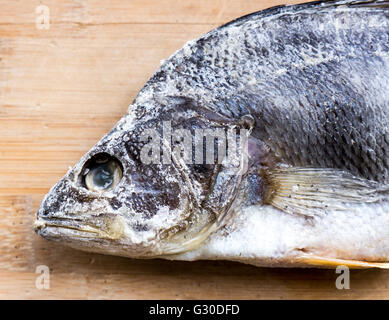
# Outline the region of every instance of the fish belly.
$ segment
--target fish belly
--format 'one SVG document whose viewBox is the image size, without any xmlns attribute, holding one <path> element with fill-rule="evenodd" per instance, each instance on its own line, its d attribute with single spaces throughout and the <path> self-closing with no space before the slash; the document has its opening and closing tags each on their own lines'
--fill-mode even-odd
<svg viewBox="0 0 389 320">
<path fill-rule="evenodd" d="M 353 205 L 348 209 L 329 212 L 324 216 L 312 218 L 289 214 L 269 206 L 254 205 L 246 208 L 234 216 L 233 220 L 225 227 L 212 234 L 202 246 L 193 251 L 172 257 L 170 259 L 189 260 L 209 259 L 214 260 L 218 259 L 237 261 L 258 266 L 276 266 L 280 267 L 311 266 L 311 262 L 307 263 L 306 258 L 310 256 L 359 261 L 379 262 L 389 260 L 389 202 L 382 203 Z"/>
</svg>

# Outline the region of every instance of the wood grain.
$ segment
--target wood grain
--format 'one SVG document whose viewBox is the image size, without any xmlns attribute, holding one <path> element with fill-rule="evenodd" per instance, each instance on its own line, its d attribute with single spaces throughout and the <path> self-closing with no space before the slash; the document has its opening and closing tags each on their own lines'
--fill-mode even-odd
<svg viewBox="0 0 389 320">
<path fill-rule="evenodd" d="M 187 41 L 197 37 L 217 26 L 244 14 L 282 3 L 283 1 L 208 0 L 56 1 L 52 0 L 32 1 L 9 1 L 0 1 L 0 298 L 51 299 L 95 299 L 99 298 L 134 299 L 319 299 L 368 298 L 387 299 L 389 295 L 389 272 L 377 270 L 351 270 L 351 290 L 337 290 L 335 286 L 336 273 L 330 270 L 286 269 L 268 269 L 221 261 L 216 262 L 204 261 L 189 263 L 158 260 L 136 260 L 84 253 L 42 240 L 33 233 L 32 226 L 35 213 L 45 193 L 82 155 L 110 129 L 126 110 L 135 95 L 159 64 Z M 50 290 L 37 290 L 35 268 L 40 265 L 47 265 L 51 272 Z M 50 10 L 50 30 L 37 30 L 35 22 L 37 15 L 34 9 L 39 5 L 46 5 Z"/>
</svg>

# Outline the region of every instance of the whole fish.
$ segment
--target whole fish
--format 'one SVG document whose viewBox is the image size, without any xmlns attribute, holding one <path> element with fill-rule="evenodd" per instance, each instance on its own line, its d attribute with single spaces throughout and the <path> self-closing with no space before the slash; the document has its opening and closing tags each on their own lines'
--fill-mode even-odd
<svg viewBox="0 0 389 320">
<path fill-rule="evenodd" d="M 176 260 L 219 259 L 238 261 L 259 266 L 300 266 L 331 267 L 340 265 L 389 268 L 389 139 L 389 2 L 342 0 L 277 7 L 247 15 L 213 30 L 199 39 L 188 43 L 168 59 L 143 87 L 123 117 L 50 191 L 43 201 L 37 215 L 35 230 L 43 238 L 60 242 L 81 250 L 137 258 L 162 258 Z"/>
</svg>

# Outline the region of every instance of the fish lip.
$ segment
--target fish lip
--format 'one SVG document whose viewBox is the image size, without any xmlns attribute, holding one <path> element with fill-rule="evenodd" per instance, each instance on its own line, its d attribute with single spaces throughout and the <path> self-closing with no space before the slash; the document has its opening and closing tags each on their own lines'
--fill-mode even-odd
<svg viewBox="0 0 389 320">
<path fill-rule="evenodd" d="M 78 219 L 58 217 L 51 217 L 48 219 L 38 217 L 34 223 L 34 229 L 35 233 L 44 238 L 50 238 L 53 236 L 53 232 L 49 232 L 50 229 L 59 231 L 64 230 L 72 230 L 77 233 L 80 237 L 85 238 L 105 239 L 106 240 L 117 240 L 122 236 L 122 232 L 117 233 L 111 232 L 110 228 L 111 224 L 109 224 L 104 229 L 103 227 L 91 222 L 87 219 Z M 116 217 L 108 216 L 113 219 L 109 222 L 113 223 Z M 45 235 L 48 231 L 49 235 Z M 57 235 L 58 238 L 58 232 Z"/>
<path fill-rule="evenodd" d="M 34 224 L 34 230 L 37 235 L 45 239 L 50 240 L 61 240 L 61 238 L 68 238 L 69 236 L 64 235 L 61 237 L 62 234 L 64 234 L 64 231 L 72 232 L 77 234 L 77 238 L 89 239 L 94 238 L 101 238 L 101 233 L 97 230 L 91 230 L 83 229 L 79 226 L 75 226 L 75 224 L 67 223 L 68 221 L 65 220 L 61 221 L 60 220 L 54 221 L 42 219 L 37 219 Z"/>
<path fill-rule="evenodd" d="M 79 231 L 98 233 L 97 231 L 92 231 L 93 228 L 97 229 L 96 227 L 90 226 L 92 229 L 90 230 L 86 230 L 76 225 L 76 223 L 70 219 L 62 218 L 51 218 L 50 220 L 42 219 L 37 219 L 34 224 L 34 228 L 36 232 L 37 232 L 42 229 L 49 227 L 61 228 L 78 230 Z"/>
</svg>

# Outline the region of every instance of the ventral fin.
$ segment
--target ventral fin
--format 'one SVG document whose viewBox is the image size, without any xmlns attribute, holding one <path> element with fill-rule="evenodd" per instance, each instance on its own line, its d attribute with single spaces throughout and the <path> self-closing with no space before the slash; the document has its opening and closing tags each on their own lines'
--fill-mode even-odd
<svg viewBox="0 0 389 320">
<path fill-rule="evenodd" d="M 316 168 L 284 167 L 286 168 L 269 169 L 265 169 L 261 174 L 264 178 L 266 185 L 265 193 L 263 197 L 264 203 L 269 204 L 283 211 L 288 213 L 314 217 L 315 216 L 325 215 L 328 211 L 347 210 L 351 204 L 370 203 L 375 203 L 387 197 L 389 193 L 389 187 L 373 181 L 354 176 L 348 172 L 337 169 Z"/>
<path fill-rule="evenodd" d="M 327 268 L 335 268 L 339 266 L 346 266 L 350 268 L 374 268 L 389 269 L 389 262 L 373 262 L 354 260 L 341 259 L 321 257 L 321 256 L 306 254 L 304 254 L 298 258 L 297 261 L 310 266 L 320 267 Z"/>
</svg>

